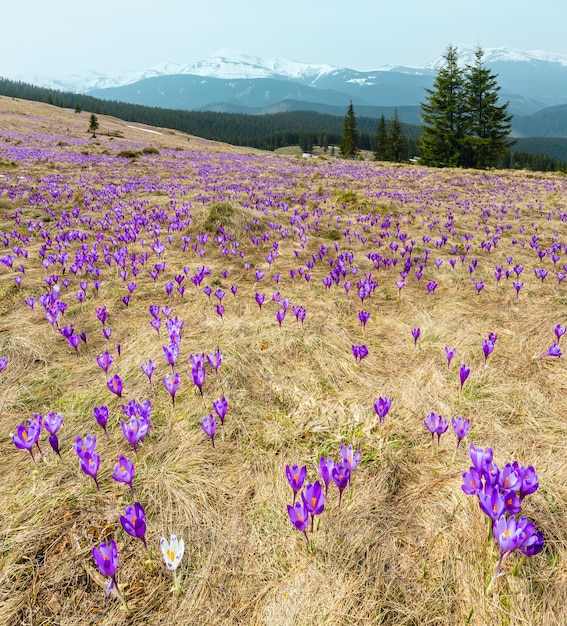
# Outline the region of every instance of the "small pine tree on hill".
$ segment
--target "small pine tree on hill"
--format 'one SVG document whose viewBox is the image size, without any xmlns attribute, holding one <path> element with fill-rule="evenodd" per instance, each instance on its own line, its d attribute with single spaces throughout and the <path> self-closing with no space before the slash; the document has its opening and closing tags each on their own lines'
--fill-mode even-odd
<svg viewBox="0 0 567 626">
<path fill-rule="evenodd" d="M 95 114 L 91 114 L 90 118 L 88 131 L 92 133 L 92 138 L 96 138 L 96 132 L 99 128 L 99 123 L 97 118 Z"/>
<path fill-rule="evenodd" d="M 353 106 L 351 101 L 346 115 L 344 121 L 343 132 L 339 146 L 341 154 L 344 158 L 356 158 L 359 152 L 358 145 L 359 138 L 358 133 L 356 119 Z"/>
</svg>

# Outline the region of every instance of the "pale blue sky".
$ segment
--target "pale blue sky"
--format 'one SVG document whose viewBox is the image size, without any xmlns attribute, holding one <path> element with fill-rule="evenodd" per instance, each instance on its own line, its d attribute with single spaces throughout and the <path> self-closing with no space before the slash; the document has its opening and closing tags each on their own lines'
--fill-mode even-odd
<svg viewBox="0 0 567 626">
<path fill-rule="evenodd" d="M 91 70 L 111 74 L 126 70 L 144 70 L 167 61 L 185 64 L 211 57 L 220 48 L 233 48 L 250 55 L 281 58 L 308 63 L 322 63 L 356 69 L 372 69 L 385 65 L 419 65 L 428 63 L 442 55 L 448 44 L 480 44 L 485 48 L 504 46 L 526 50 L 542 50 L 567 55 L 567 3 L 563 0 L 516 0 L 512 3 L 502 0 L 478 0 L 468 3 L 457 0 L 403 0 L 387 3 L 376 0 L 341 1 L 289 0 L 280 3 L 267 0 L 232 1 L 112 0 L 19 0 L 4 4 L 1 11 L 2 31 L 0 38 L 0 76 L 43 75 L 62 78 L 73 73 L 81 74 Z"/>
</svg>

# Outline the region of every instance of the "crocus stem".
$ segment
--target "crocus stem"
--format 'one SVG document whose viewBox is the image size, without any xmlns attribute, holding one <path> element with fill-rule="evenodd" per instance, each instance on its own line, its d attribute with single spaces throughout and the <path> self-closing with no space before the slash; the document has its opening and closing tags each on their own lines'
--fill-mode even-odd
<svg viewBox="0 0 567 626">
<path fill-rule="evenodd" d="M 178 575 L 177 571 L 174 571 L 174 577 L 173 592 L 175 596 L 179 596 L 181 591 L 180 586 L 180 578 Z"/>
<path fill-rule="evenodd" d="M 486 590 L 486 593 L 488 593 L 492 587 L 492 586 L 497 578 L 500 574 L 500 570 L 503 559 L 505 555 L 505 553 L 501 553 L 500 556 L 495 572 Z"/>
<path fill-rule="evenodd" d="M 515 565 L 513 572 L 513 573 L 515 577 L 518 573 L 521 567 L 525 564 L 527 560 L 527 556 L 525 555 L 523 555 L 519 562 Z"/>
<path fill-rule="evenodd" d="M 128 616 L 130 617 L 132 616 L 132 612 L 129 607 L 124 593 L 121 591 L 116 580 L 116 578 L 113 578 L 114 585 L 121 599 L 124 608 Z"/>
</svg>

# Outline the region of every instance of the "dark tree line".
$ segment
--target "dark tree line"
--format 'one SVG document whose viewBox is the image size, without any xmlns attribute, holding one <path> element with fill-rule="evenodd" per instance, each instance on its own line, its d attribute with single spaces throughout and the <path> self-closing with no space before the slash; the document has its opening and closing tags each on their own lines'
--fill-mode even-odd
<svg viewBox="0 0 567 626">
<path fill-rule="evenodd" d="M 339 145 L 344 131 L 344 120 L 337 116 L 318 113 L 311 111 L 302 111 L 255 116 L 251 115 L 165 109 L 97 99 L 89 96 L 38 87 L 21 82 L 0 78 L 0 95 L 46 103 L 79 112 L 86 111 L 94 115 L 109 115 L 128 121 L 177 130 L 210 139 L 241 146 L 248 146 L 271 150 L 286 146 L 299 145 L 308 153 L 315 145 L 325 148 Z M 497 167 L 525 167 L 530 169 L 565 170 L 567 158 L 567 139 L 557 138 L 525 138 L 519 140 L 512 161 L 505 155 L 499 159 Z M 358 149 L 376 152 L 379 147 L 378 134 L 383 121 L 368 117 L 356 118 L 358 137 Z M 402 124 L 400 129 L 407 144 L 406 156 L 386 157 L 403 160 L 416 155 L 421 129 L 417 126 Z M 387 137 L 391 131 L 393 122 L 396 130 L 396 114 L 392 120 L 384 121 Z"/>
</svg>

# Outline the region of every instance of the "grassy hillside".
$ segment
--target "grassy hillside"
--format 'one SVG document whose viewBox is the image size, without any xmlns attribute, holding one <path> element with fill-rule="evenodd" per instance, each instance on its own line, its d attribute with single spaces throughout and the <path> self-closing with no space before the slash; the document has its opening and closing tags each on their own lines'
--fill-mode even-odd
<svg viewBox="0 0 567 626">
<path fill-rule="evenodd" d="M 307 159 L 232 147 L 161 128 L 150 128 L 100 115 L 97 138 L 90 138 L 88 114 L 0 96 L 0 358 L 5 357 L 0 374 L 0 620 L 7 624 L 190 624 L 341 625 L 510 624 L 557 625 L 567 623 L 567 530 L 565 357 L 544 356 L 554 342 L 564 347 L 553 328 L 566 323 L 567 179 L 558 174 L 442 170 L 321 158 Z M 524 562 L 518 549 L 505 556 L 500 575 L 487 592 L 500 551 L 476 497 L 464 494 L 462 473 L 471 468 L 470 444 L 491 450 L 502 473 L 513 461 L 537 473 L 539 488 L 521 501 L 521 512 L 544 534 L 544 549 Z M 303 536 L 287 516 L 295 496 L 286 478 L 286 465 L 306 466 L 306 485 L 317 482 L 320 456 L 341 462 L 340 446 L 350 446 L 361 454 L 339 506 L 339 490 L 332 480 L 323 511 Z M 10 439 L 52 411 L 63 415 L 57 456 L 44 429 L 32 456 Z M 105 602 L 108 581 L 93 561 L 92 549 L 112 540 L 118 545 L 116 580 L 133 616 L 130 620 L 114 588 Z M 149 432 L 135 451 L 122 432 L 127 410 L 139 413 L 132 401 L 151 403 Z M 146 544 L 124 532 L 119 518 L 136 501 L 146 510 Z M 161 554 L 160 538 L 183 537 L 186 547 L 176 574 L 179 592 Z M 82 470 L 73 443 L 96 434 L 97 483 Z M 223 396 L 229 402 L 222 435 L 219 422 L 213 445 L 199 424 Z M 121 471 L 120 454 L 134 463 L 133 489 L 111 477 Z M 470 419 L 470 430 L 458 449 L 450 418 Z M 449 422 L 439 441 L 425 428 L 433 412 Z M 392 401 L 382 427 L 374 406 L 381 396 Z M 103 406 L 109 408 L 108 437 L 93 415 Z M 174 403 L 163 381 L 176 372 L 180 380 Z M 498 336 L 486 361 L 482 345 L 491 332 Z M 105 351 L 113 359 L 106 372 L 96 361 Z M 123 384 L 121 398 L 110 390 L 115 375 Z M 216 371 L 207 358 L 219 350 L 222 360 Z M 171 365 L 165 357 L 175 343 L 179 352 Z M 151 384 L 141 366 L 155 363 Z M 461 388 L 461 366 L 471 369 Z M 449 364 L 445 348 L 457 349 Z M 369 352 L 357 361 L 361 345 Z"/>
</svg>

